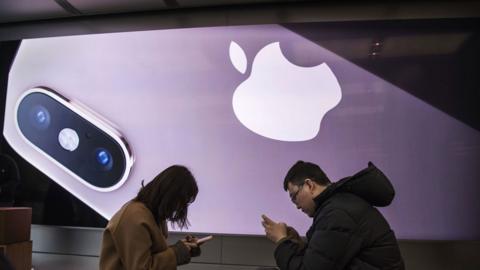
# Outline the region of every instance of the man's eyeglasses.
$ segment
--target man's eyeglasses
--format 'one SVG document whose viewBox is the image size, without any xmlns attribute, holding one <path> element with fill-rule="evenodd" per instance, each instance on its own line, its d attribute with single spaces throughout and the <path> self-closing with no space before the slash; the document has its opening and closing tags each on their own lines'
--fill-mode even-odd
<svg viewBox="0 0 480 270">
<path fill-rule="evenodd" d="M 290 194 L 291 201 L 294 203 L 296 203 L 296 200 L 298 193 L 302 190 L 304 183 L 303 183 L 299 185 L 298 186 L 297 192 L 296 190 L 295 192 Z"/>
</svg>

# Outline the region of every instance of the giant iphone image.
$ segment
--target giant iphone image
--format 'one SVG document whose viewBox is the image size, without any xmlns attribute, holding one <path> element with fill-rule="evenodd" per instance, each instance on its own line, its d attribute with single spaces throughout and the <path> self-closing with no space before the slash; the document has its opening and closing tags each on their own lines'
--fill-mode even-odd
<svg viewBox="0 0 480 270">
<path fill-rule="evenodd" d="M 400 205 L 408 205 L 407 192 L 414 181 L 421 181 L 422 163 L 409 159 L 413 150 L 401 132 L 407 130 L 428 148 L 429 139 L 421 134 L 437 134 L 436 128 L 448 126 L 458 131 L 455 135 L 458 140 L 478 144 L 478 132 L 474 132 L 394 86 L 298 34 L 279 25 L 197 28 L 87 35 L 23 40 L 10 71 L 5 112 L 4 136 L 15 151 L 61 186 L 108 219 L 126 202 L 134 197 L 141 187 L 142 181 L 147 182 L 168 166 L 180 163 L 190 168 L 198 181 L 200 193 L 189 209 L 190 231 L 199 232 L 241 234 L 262 234 L 261 213 L 294 226 L 304 233 L 311 221 L 290 202 L 283 188 L 283 177 L 291 165 L 300 159 L 320 164 L 333 181 L 356 172 L 372 161 L 390 177 L 398 193 L 393 207 L 383 211 L 400 237 L 422 238 L 431 236 L 421 224 L 406 224 L 403 217 L 412 213 L 402 211 Z M 425 128 L 415 116 L 427 112 L 439 123 Z M 425 212 L 418 215 L 427 216 L 436 232 L 438 213 Z M 429 160 L 438 165 L 453 161 L 434 153 Z M 471 164 L 463 164 L 465 173 L 479 174 Z M 404 168 L 413 168 L 419 175 L 404 177 Z M 453 212 L 463 204 L 458 202 L 443 213 Z M 448 233 L 461 235 L 466 230 L 454 229 Z"/>
</svg>

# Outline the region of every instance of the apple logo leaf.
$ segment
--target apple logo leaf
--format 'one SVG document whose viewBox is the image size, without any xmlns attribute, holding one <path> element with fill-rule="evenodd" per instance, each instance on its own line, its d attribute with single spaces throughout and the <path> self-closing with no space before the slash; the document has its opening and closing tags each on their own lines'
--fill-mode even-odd
<svg viewBox="0 0 480 270">
<path fill-rule="evenodd" d="M 342 97 L 341 87 L 335 75 L 326 63 L 311 67 L 303 67 L 293 64 L 286 59 L 281 50 L 279 42 L 274 42 L 265 46 L 258 52 L 253 61 L 250 75 L 235 89 L 232 99 L 232 106 L 236 117 L 246 128 L 257 134 L 273 140 L 296 142 L 311 140 L 319 133 L 322 120 L 327 113 L 338 105 Z M 232 42 L 230 46 L 231 61 L 239 71 L 243 70 L 238 59 L 232 57 L 232 52 L 241 59 L 238 55 L 244 52 L 239 46 Z"/>
<path fill-rule="evenodd" d="M 240 73 L 245 74 L 247 67 L 247 59 L 246 55 L 244 51 L 236 42 L 232 41 L 231 41 L 229 49 L 229 53 L 230 59 L 233 65 Z"/>
</svg>

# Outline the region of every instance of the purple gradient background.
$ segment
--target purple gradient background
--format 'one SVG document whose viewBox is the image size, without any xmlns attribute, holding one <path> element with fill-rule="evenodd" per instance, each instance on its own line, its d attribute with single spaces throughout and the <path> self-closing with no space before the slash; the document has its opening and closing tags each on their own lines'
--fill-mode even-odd
<svg viewBox="0 0 480 270">
<path fill-rule="evenodd" d="M 189 210 L 191 225 L 189 231 L 234 234 L 263 234 L 259 215 L 265 214 L 294 226 L 303 234 L 312 222 L 292 205 L 282 187 L 283 176 L 292 164 L 300 159 L 318 163 L 333 180 L 350 175 L 365 167 L 368 161 L 374 162 L 392 181 L 397 193 L 392 205 L 381 210 L 400 239 L 480 239 L 480 199 L 478 195 L 480 174 L 480 132 L 468 126 L 337 55 L 278 25 L 222 27 L 151 31 L 41 39 L 24 41 L 12 68 L 7 96 L 5 135 L 13 147 L 21 145 L 11 128 L 12 103 L 17 95 L 31 87 L 41 85 L 49 86 L 68 97 L 78 100 L 116 124 L 131 144 L 136 155 L 136 163 L 128 184 L 111 194 L 96 193 L 85 190 L 80 185 L 66 184 L 87 194 L 84 201 L 95 209 L 101 203 L 93 198 L 97 196 L 112 209 L 117 209 L 137 191 L 141 179 L 150 179 L 166 166 L 175 163 L 184 164 L 191 168 L 199 183 L 200 194 Z M 326 62 L 336 75 L 342 89 L 343 99 L 322 121 L 319 134 L 312 140 L 304 142 L 284 142 L 271 140 L 252 133 L 237 120 L 232 109 L 232 95 L 238 85 L 249 77 L 254 56 L 264 46 L 278 40 L 285 57 L 294 64 L 301 66 L 315 66 Z M 248 63 L 247 74 L 240 74 L 229 61 L 228 50 L 231 41 L 237 42 L 246 52 Z M 58 182 L 64 181 L 53 168 L 48 175 Z M 279 83 L 290 78 L 278 78 Z"/>
</svg>

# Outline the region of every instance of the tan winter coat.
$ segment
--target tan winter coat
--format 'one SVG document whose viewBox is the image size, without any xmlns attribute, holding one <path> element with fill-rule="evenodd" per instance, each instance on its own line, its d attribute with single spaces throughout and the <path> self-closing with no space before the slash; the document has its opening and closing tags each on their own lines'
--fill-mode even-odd
<svg viewBox="0 0 480 270">
<path fill-rule="evenodd" d="M 172 246 L 168 246 L 166 241 L 167 233 L 166 223 L 164 221 L 160 229 L 155 220 L 151 212 L 143 203 L 133 201 L 124 205 L 112 218 L 104 231 L 100 259 L 100 270 L 145 270 L 149 269 L 162 270 L 172 270 L 177 269 L 177 265 L 188 263 L 190 260 L 190 255 L 186 246 L 180 241 L 176 244 Z"/>
</svg>

